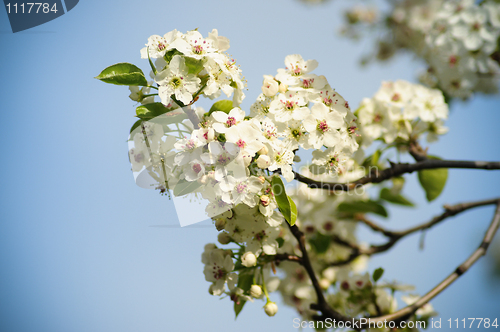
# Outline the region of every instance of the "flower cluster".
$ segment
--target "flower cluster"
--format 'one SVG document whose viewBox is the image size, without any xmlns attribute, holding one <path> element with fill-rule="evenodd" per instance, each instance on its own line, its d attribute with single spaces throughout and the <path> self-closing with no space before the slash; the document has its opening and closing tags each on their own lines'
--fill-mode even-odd
<svg viewBox="0 0 500 332">
<path fill-rule="evenodd" d="M 440 91 L 402 81 L 386 82 L 372 99 L 364 99 L 356 112 L 351 112 L 348 102 L 330 86 L 326 78 L 312 73 L 319 64 L 314 60 L 306 60 L 296 54 L 285 57 L 285 68 L 279 69 L 275 76 L 265 75 L 261 93 L 251 107 L 249 116 L 238 106 L 243 98 L 241 71 L 224 52 L 229 46 L 229 41 L 214 30 L 204 39 L 197 30 L 183 34 L 175 30 L 162 36 L 152 35 L 141 52 L 142 57 L 150 60 L 152 82 L 147 82 L 141 70 L 129 64 L 116 64 L 112 71 L 135 72 L 137 77 L 130 79 L 131 99 L 141 103 L 136 112 L 139 119 L 132 128 L 129 141 L 129 156 L 137 185 L 180 197 L 195 196 L 205 204 L 206 215 L 214 221 L 220 245 L 207 244 L 202 255 L 205 279 L 210 283 L 209 293 L 215 296 L 228 296 L 235 304 L 236 316 L 246 302 L 265 298 L 264 312 L 272 317 L 279 311 L 276 303 L 271 301 L 269 293 L 279 290 L 285 303 L 294 307 L 305 318 L 312 318 L 311 304 L 317 301 L 317 294 L 306 271 L 299 262 L 304 255 L 300 245 L 305 246 L 329 305 L 340 312 L 351 316 L 384 314 L 394 312 L 397 306 L 394 294 L 397 286 L 377 283 L 379 277 L 362 274 L 368 257 L 360 256 L 352 262 L 352 248 L 362 248 L 355 235 L 359 213 L 385 210 L 381 203 L 371 200 L 364 190 L 330 194 L 326 191 L 312 189 L 303 184 L 286 192 L 280 174 L 289 182 L 295 177 L 292 167 L 300 159 L 296 154 L 299 149 L 312 152 L 312 165 L 301 170 L 302 174 L 314 180 L 346 183 L 363 177 L 366 173 L 362 166 L 363 150 L 377 139 L 386 144 L 399 143 L 404 146 L 426 132 L 429 141 L 446 132 L 442 121 L 448 117 L 448 108 Z M 199 97 L 218 98 L 222 92 L 228 97 L 234 94 L 233 100 L 219 100 L 208 110 L 192 105 Z M 304 234 L 306 242 L 299 244 L 286 223 L 297 224 Z M 119 79 L 103 75 L 99 77 L 111 83 L 123 84 Z M 400 200 L 401 183 L 391 195 Z M 275 266 L 279 263 L 281 274 L 277 275 Z M 361 210 L 357 204 L 372 207 Z M 158 94 L 151 94 L 151 89 L 158 89 Z M 156 95 L 162 102 L 155 102 Z"/>
<path fill-rule="evenodd" d="M 264 76 L 262 91 L 257 100 L 251 107 L 251 115 L 262 123 L 262 128 L 267 140 L 265 145 L 268 153 L 261 155 L 257 161 L 260 168 L 265 166 L 272 171 L 280 168 L 283 175 L 289 182 L 293 177 L 289 161 L 293 156 L 291 152 L 299 148 L 316 150 L 312 153 L 321 156 L 325 167 L 334 172 L 342 172 L 346 157 L 351 155 L 359 148 L 356 139 L 356 123 L 347 101 L 329 85 L 325 77 L 310 73 L 317 67 L 318 63 L 314 60 L 304 61 L 300 55 L 290 55 L 285 58 L 286 69 L 279 69 L 276 77 Z"/>
<path fill-rule="evenodd" d="M 496 93 L 499 73 L 498 42 L 500 34 L 500 4 L 494 1 L 483 1 L 479 4 L 472 0 L 455 0 L 451 1 L 437 0 L 406 0 L 396 2 L 391 13 L 383 21 L 389 22 L 389 31 L 388 38 L 381 40 L 378 45 L 377 58 L 383 60 L 390 58 L 399 49 L 409 49 L 427 62 L 429 68 L 420 75 L 420 80 L 428 86 L 442 89 L 448 96 L 464 99 L 469 98 L 473 92 Z M 374 21 L 358 19 L 363 16 L 354 10 L 348 12 L 346 16 L 349 26 L 345 30 L 347 35 L 353 36 L 360 21 L 370 24 Z"/>
<path fill-rule="evenodd" d="M 244 85 L 240 70 L 233 59 L 224 53 L 229 47 L 229 40 L 225 37 L 219 36 L 215 28 L 205 39 L 200 32 L 193 30 L 184 34 L 176 30 L 170 31 L 163 36 L 155 35 L 150 36 L 146 45 L 141 51 L 141 57 L 145 59 L 155 59 L 155 68 L 152 75 L 159 88 L 159 95 L 164 105 L 171 105 L 172 99 L 185 105 L 191 104 L 200 93 L 212 99 L 219 97 L 222 91 L 228 97 L 234 93 L 233 102 L 235 106 L 240 104 L 244 97 Z"/>
<path fill-rule="evenodd" d="M 363 98 L 357 113 L 363 147 L 370 146 L 374 140 L 382 140 L 385 144 L 400 143 L 407 146 L 410 141 L 414 141 L 421 135 L 426 133 L 428 142 L 436 141 L 439 135 L 445 134 L 448 130 L 443 124 L 448 115 L 448 107 L 440 90 L 427 88 L 421 85 L 410 83 L 406 81 L 399 80 L 395 82 L 383 82 L 378 92 L 371 98 Z"/>
</svg>

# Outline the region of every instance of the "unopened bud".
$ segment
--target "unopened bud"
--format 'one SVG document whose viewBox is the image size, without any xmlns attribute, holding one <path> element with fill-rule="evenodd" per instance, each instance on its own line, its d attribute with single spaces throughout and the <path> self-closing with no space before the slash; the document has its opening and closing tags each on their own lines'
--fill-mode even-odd
<svg viewBox="0 0 500 332">
<path fill-rule="evenodd" d="M 215 222 L 215 226 L 218 231 L 220 231 L 224 229 L 226 224 L 226 220 L 224 219 L 217 219 Z"/>
<path fill-rule="evenodd" d="M 268 206 L 270 204 L 270 200 L 269 196 L 265 195 L 262 195 L 260 198 L 260 203 L 264 206 Z"/>
<path fill-rule="evenodd" d="M 261 286 L 257 285 L 252 285 L 249 292 L 252 297 L 256 298 L 260 298 L 260 297 L 262 294 L 262 290 Z"/>
<path fill-rule="evenodd" d="M 267 315 L 271 317 L 275 315 L 276 314 L 278 310 L 278 306 L 273 302 L 268 302 L 264 307 L 265 312 Z"/>
<path fill-rule="evenodd" d="M 268 97 L 273 97 L 278 91 L 278 83 L 274 78 L 274 77 L 268 75 L 264 75 L 264 79 L 263 83 L 262 88 L 261 88 L 264 95 Z"/>
<path fill-rule="evenodd" d="M 265 155 L 260 155 L 257 160 L 257 166 L 262 169 L 265 169 L 271 165 L 269 156 Z"/>
<path fill-rule="evenodd" d="M 224 232 L 220 233 L 219 232 L 218 239 L 219 243 L 223 244 L 224 245 L 230 243 L 232 239 L 231 240 L 231 236 L 228 233 Z"/>
<path fill-rule="evenodd" d="M 269 152 L 268 148 L 266 148 L 268 147 L 264 145 L 257 153 L 260 155 L 267 155 Z"/>
<path fill-rule="evenodd" d="M 257 257 L 253 253 L 249 251 L 249 252 L 244 253 L 241 258 L 242 262 L 242 265 L 246 267 L 251 267 L 256 265 L 257 261 Z"/>
<path fill-rule="evenodd" d="M 319 284 L 320 286 L 323 290 L 327 290 L 330 286 L 330 281 L 328 279 L 324 278 L 323 278 L 319 280 Z"/>
<path fill-rule="evenodd" d="M 285 93 L 288 89 L 288 85 L 283 83 L 282 82 L 279 86 L 278 91 L 282 93 Z"/>
</svg>

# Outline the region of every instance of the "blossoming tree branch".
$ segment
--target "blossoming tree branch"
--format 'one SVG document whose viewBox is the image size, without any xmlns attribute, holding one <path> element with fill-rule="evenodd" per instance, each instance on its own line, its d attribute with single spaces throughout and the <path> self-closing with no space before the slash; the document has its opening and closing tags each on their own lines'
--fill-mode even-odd
<svg viewBox="0 0 500 332">
<path fill-rule="evenodd" d="M 150 65 L 149 81 L 141 69 L 129 63 L 119 63 L 106 68 L 96 77 L 106 83 L 129 86 L 131 99 L 141 104 L 136 109 L 137 120 L 130 129 L 129 156 L 136 183 L 174 197 L 192 196 L 205 203 L 205 212 L 219 232 L 217 243 L 206 244 L 201 257 L 210 295 L 224 297 L 233 302 L 236 317 L 249 303 L 263 300 L 265 313 L 270 316 L 277 315 L 276 292 L 280 292 L 284 303 L 296 309 L 304 320 L 316 320 L 359 321 L 358 329 L 367 328 L 362 319 L 369 317 L 375 321 L 425 321 L 436 314 L 429 302 L 470 268 L 487 250 L 500 223 L 500 197 L 445 206 L 442 214 L 409 229 L 391 230 L 377 224 L 370 216 L 388 217 L 387 208 L 391 204 L 413 206 L 412 201 L 401 193 L 408 175 L 415 172 L 429 202 L 436 199 L 444 188 L 450 167 L 479 171 L 500 169 L 500 162 L 488 161 L 450 160 L 431 155 L 423 145 L 436 141 L 447 132 L 448 105 L 441 89 L 404 81 L 384 82 L 372 97 L 363 99 L 355 110 L 328 82 L 327 77 L 315 73 L 319 62 L 304 59 L 298 54 L 288 55 L 276 75 L 264 75 L 261 93 L 248 112 L 238 107 L 244 98 L 245 81 L 235 60 L 227 55 L 229 40 L 214 30 L 206 36 L 195 30 L 184 33 L 174 30 L 162 35 L 151 35 L 140 54 Z M 413 287 L 397 283 L 382 282 L 383 268 L 364 273 L 368 257 L 388 250 L 408 235 L 429 229 L 464 211 L 491 205 L 496 207 L 492 221 L 476 251 L 429 292 L 419 297 L 412 293 Z M 453 29 L 446 33 L 466 49 L 485 54 L 491 51 L 487 46 L 490 39 L 497 40 L 500 33 L 498 5 L 493 12 L 489 1 L 481 5 L 461 1 L 484 15 L 488 29 L 482 43 L 459 39 Z M 386 237 L 388 242 L 380 245 L 362 245 L 354 233 L 358 227 L 366 227 Z M 388 151 L 412 156 L 414 163 L 401 163 L 388 160 Z M 468 18 L 456 11 L 437 19 L 468 24 Z M 194 105 L 201 96 L 215 101 L 208 111 Z M 402 293 L 406 305 L 398 305 L 395 293 Z M 310 156 L 308 162 L 301 162 L 299 154 Z"/>
</svg>

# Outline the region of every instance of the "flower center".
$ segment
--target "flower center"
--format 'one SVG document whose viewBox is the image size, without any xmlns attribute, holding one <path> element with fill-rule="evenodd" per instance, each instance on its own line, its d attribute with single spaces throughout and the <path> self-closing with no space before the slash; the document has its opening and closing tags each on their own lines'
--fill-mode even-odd
<svg viewBox="0 0 500 332">
<path fill-rule="evenodd" d="M 291 132 L 292 136 L 297 140 L 301 137 L 303 133 L 298 129 L 293 129 Z"/>
<path fill-rule="evenodd" d="M 162 50 L 166 49 L 166 45 L 164 43 L 160 42 L 159 42 L 157 46 L 158 51 L 162 51 Z"/>
<path fill-rule="evenodd" d="M 203 52 L 203 47 L 201 45 L 197 45 L 193 47 L 193 52 L 196 54 L 202 54 Z"/>
<path fill-rule="evenodd" d="M 329 129 L 328 125 L 324 119 L 323 121 L 319 122 L 317 126 L 317 130 L 323 133 L 325 132 Z"/>
<path fill-rule="evenodd" d="M 298 103 L 299 102 L 288 101 L 284 102 L 285 108 L 290 111 L 293 111 L 295 107 L 296 103 L 297 105 Z"/>
<path fill-rule="evenodd" d="M 314 78 L 308 80 L 306 79 L 304 79 L 303 82 L 303 88 L 311 88 L 314 81 Z"/>
<path fill-rule="evenodd" d="M 201 165 L 199 164 L 194 164 L 192 168 L 194 172 L 198 174 L 201 170 Z"/>
<path fill-rule="evenodd" d="M 182 82 L 180 78 L 179 77 L 175 77 L 170 81 L 170 85 L 175 89 L 181 86 Z"/>
<path fill-rule="evenodd" d="M 141 153 L 139 154 L 134 155 L 134 160 L 138 163 L 142 162 L 144 159 L 144 155 Z"/>
<path fill-rule="evenodd" d="M 382 115 L 380 114 L 376 114 L 373 119 L 373 122 L 378 123 L 382 121 L 383 119 Z"/>
<path fill-rule="evenodd" d="M 247 187 L 247 185 L 243 183 L 241 183 L 236 186 L 236 191 L 240 194 L 244 192 Z"/>
<path fill-rule="evenodd" d="M 394 93 L 394 94 L 391 99 L 392 101 L 397 102 L 401 100 L 401 97 L 399 93 Z"/>
<path fill-rule="evenodd" d="M 213 275 L 216 280 L 218 280 L 224 278 L 225 274 L 224 270 L 215 263 L 214 262 L 213 271 Z"/>
<path fill-rule="evenodd" d="M 229 127 L 236 125 L 236 119 L 233 117 L 228 117 L 227 121 L 226 122 L 226 126 Z"/>
<path fill-rule="evenodd" d="M 246 142 L 241 139 L 239 139 L 236 143 L 239 148 L 244 148 L 246 146 Z"/>
</svg>

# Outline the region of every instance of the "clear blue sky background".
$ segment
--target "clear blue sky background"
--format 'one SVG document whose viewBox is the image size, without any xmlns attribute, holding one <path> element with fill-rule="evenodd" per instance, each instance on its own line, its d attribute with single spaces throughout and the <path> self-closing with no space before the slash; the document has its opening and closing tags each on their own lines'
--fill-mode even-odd
<svg viewBox="0 0 500 332">
<path fill-rule="evenodd" d="M 151 34 L 163 34 L 175 28 L 184 32 L 197 27 L 205 35 L 214 28 L 231 40 L 230 52 L 241 65 L 249 88 L 243 107 L 246 111 L 259 93 L 263 74 L 275 74 L 287 54 L 299 53 L 320 63 L 316 73 L 326 75 L 329 81 L 354 107 L 377 90 L 382 80 L 413 79 L 419 65 L 408 56 L 398 58 L 389 65 L 377 65 L 361 69 L 357 61 L 372 45 L 365 42 L 356 44 L 335 36 L 346 2 L 334 1 L 322 6 L 309 7 L 295 0 L 253 1 L 108 1 L 82 0 L 72 11 L 55 20 L 24 32 L 12 34 L 5 10 L 0 10 L 0 74 L 1 80 L 0 116 L 2 149 L 0 171 L 0 331 L 14 332 L 187 331 L 291 331 L 296 312 L 281 305 L 277 317 L 269 318 L 262 311 L 262 303 L 249 304 L 235 322 L 231 301 L 209 296 L 200 259 L 204 244 L 216 241 L 217 230 L 209 227 L 172 228 L 150 226 L 178 224 L 172 202 L 152 191 L 141 189 L 134 184 L 127 157 L 127 133 L 134 120 L 134 102 L 128 99 L 127 87 L 107 85 L 92 78 L 106 67 L 117 62 L 133 62 L 148 71 L 147 61 L 141 60 L 139 52 Z M 391 252 L 375 258 L 370 264 L 370 270 L 382 265 L 387 269 L 384 278 L 414 284 L 420 294 L 425 293 L 458 266 L 479 244 L 493 213 L 493 208 L 480 208 L 448 221 L 427 234 L 425 251 L 418 251 L 418 234 L 403 241 Z M 450 159 L 500 160 L 499 97 L 478 97 L 466 103 L 453 105 L 449 125 L 450 133 L 430 149 L 432 153 Z M 443 195 L 431 204 L 427 204 L 413 174 L 404 192 L 418 203 L 418 210 L 392 209 L 388 227 L 405 228 L 439 214 L 444 204 L 499 196 L 500 172 L 452 170 Z M 500 318 L 500 282 L 490 277 L 490 260 L 482 260 L 432 303 L 443 319 L 477 317 Z M 360 231 L 360 238 L 373 239 L 367 231 Z"/>
</svg>

